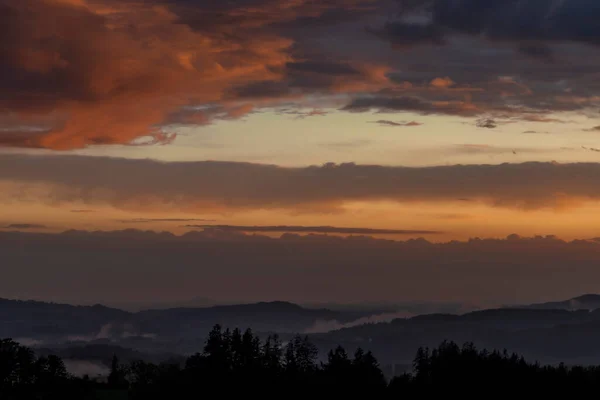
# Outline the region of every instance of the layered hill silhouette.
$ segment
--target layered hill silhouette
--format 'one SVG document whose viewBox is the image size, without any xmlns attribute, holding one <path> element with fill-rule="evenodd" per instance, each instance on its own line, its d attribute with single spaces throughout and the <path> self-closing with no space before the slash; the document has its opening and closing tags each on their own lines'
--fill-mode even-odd
<svg viewBox="0 0 600 400">
<path fill-rule="evenodd" d="M 361 323 L 367 316 L 360 312 L 307 308 L 288 302 L 268 302 L 242 305 L 148 310 L 134 313 L 101 306 L 77 306 L 29 301 L 0 300 L 0 337 L 28 340 L 47 351 L 81 358 L 78 354 L 105 361 L 116 345 L 156 359 L 163 355 L 190 354 L 201 348 L 205 339 L 204 334 L 215 324 L 233 328 L 243 326 L 251 327 L 259 335 L 278 333 L 285 342 L 296 333 L 307 333 L 318 347 L 324 350 L 340 344 L 350 351 L 358 347 L 373 351 L 383 365 L 409 365 L 417 349 L 422 346 L 434 347 L 443 341 L 472 342 L 480 348 L 506 350 L 522 354 L 532 360 L 549 363 L 562 361 L 573 364 L 585 364 L 600 363 L 600 310 L 597 306 L 599 295 L 584 295 L 566 301 L 485 310 L 459 314 L 430 314 L 375 323 Z M 324 321 L 336 322 L 338 328 L 322 333 L 310 333 L 315 324 Z"/>
<path fill-rule="evenodd" d="M 554 309 L 569 310 L 573 311 L 583 309 L 594 310 L 600 308 L 600 295 L 596 294 L 586 294 L 574 298 L 562 301 L 554 302 L 549 302 L 536 304 L 532 304 L 524 306 L 524 308 L 535 309 Z"/>
<path fill-rule="evenodd" d="M 334 311 L 327 309 L 312 309 L 286 302 L 264 302 L 249 304 L 216 306 L 199 308 L 179 308 L 148 310 L 137 312 L 129 312 L 101 305 L 87 306 L 77 306 L 36 301 L 27 301 L 0 299 L 0 337 L 23 338 L 33 341 L 56 343 L 60 341 L 83 342 L 137 338 L 147 338 L 176 339 L 195 338 L 218 323 L 224 326 L 246 326 L 260 332 L 276 332 L 287 333 L 304 332 L 319 321 L 335 321 L 341 323 L 349 322 L 362 318 L 368 313 L 356 311 Z"/>
</svg>

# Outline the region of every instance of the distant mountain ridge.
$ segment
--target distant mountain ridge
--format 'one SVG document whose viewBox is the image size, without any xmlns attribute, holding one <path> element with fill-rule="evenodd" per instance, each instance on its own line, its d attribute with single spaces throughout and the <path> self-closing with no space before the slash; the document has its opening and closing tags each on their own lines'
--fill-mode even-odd
<svg viewBox="0 0 600 400">
<path fill-rule="evenodd" d="M 86 306 L 78 306 L 29 300 L 13 300 L 0 298 L 0 337 L 22 337 L 29 338 L 61 336 L 59 335 L 79 336 L 100 333 L 102 326 L 110 322 L 121 322 L 130 317 L 130 313 L 121 310 L 100 305 Z"/>
<path fill-rule="evenodd" d="M 340 344 L 350 351 L 359 346 L 372 351 L 385 364 L 410 364 L 415 351 L 420 346 L 434 347 L 444 340 L 452 340 L 456 342 L 474 342 L 478 347 L 492 349 L 506 349 L 520 353 L 533 360 L 549 363 L 560 361 L 583 363 L 600 363 L 600 307 L 596 307 L 600 295 L 588 294 L 564 301 L 474 311 L 465 313 L 434 313 L 402 318 L 391 317 L 386 323 L 376 319 L 370 320 L 361 311 L 343 311 L 324 308 L 314 309 L 283 301 L 214 306 L 201 308 L 187 307 L 129 312 L 100 305 L 84 306 L 0 299 L 0 336 L 35 343 L 38 348 L 54 349 L 76 358 L 81 348 L 86 356 L 105 357 L 102 350 L 117 346 L 144 354 L 148 357 L 161 357 L 166 354 L 188 354 L 201 350 L 207 333 L 217 323 L 230 328 L 251 328 L 259 334 L 278 333 L 284 342 L 297 333 L 309 333 L 311 338 L 323 351 Z M 331 322 L 325 330 L 312 329 L 317 323 Z"/>
<path fill-rule="evenodd" d="M 600 309 L 600 294 L 585 294 L 583 295 L 562 301 L 550 302 L 533 304 L 522 306 L 523 308 L 536 309 L 555 309 L 575 311 L 584 309 L 591 310 Z"/>
<path fill-rule="evenodd" d="M 530 359 L 546 363 L 554 363 L 560 361 L 585 364 L 600 364 L 600 309 L 592 311 L 586 310 L 575 311 L 555 309 L 546 309 L 509 308 L 478 311 L 461 315 L 449 314 L 434 314 L 398 319 L 386 323 L 370 324 L 346 328 L 326 333 L 311 335 L 311 339 L 323 350 L 335 343 L 340 344 L 351 351 L 357 347 L 371 350 L 384 364 L 403 363 L 410 363 L 416 349 L 420 347 L 433 348 L 442 341 L 447 340 L 459 343 L 472 342 L 480 348 L 514 351 L 525 355 Z"/>
<path fill-rule="evenodd" d="M 174 338 L 197 337 L 206 333 L 217 323 L 227 327 L 249 327 L 257 331 L 272 332 L 303 332 L 319 321 L 349 322 L 364 317 L 366 313 L 350 311 L 334 311 L 322 308 L 318 309 L 306 308 L 293 303 L 280 301 L 233 305 L 221 305 L 206 307 L 184 307 L 131 312 L 99 305 L 82 306 L 34 301 L 0 299 L 0 338 L 22 338 L 32 342 L 38 341 L 54 343 L 58 341 L 87 342 L 112 339 L 149 338 L 159 337 Z"/>
</svg>

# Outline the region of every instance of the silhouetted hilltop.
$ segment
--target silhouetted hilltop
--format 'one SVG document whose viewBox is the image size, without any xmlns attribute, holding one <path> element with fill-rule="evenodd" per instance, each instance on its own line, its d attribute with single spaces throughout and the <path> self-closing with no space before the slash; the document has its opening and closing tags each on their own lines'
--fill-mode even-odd
<svg viewBox="0 0 600 400">
<path fill-rule="evenodd" d="M 489 349 L 506 349 L 524 354 L 531 359 L 551 363 L 559 361 L 578 363 L 591 363 L 600 362 L 600 310 L 593 311 L 583 310 L 576 311 L 544 309 L 492 309 L 473 312 L 462 315 L 441 314 L 425 315 L 409 318 L 396 319 L 388 323 L 369 324 L 311 336 L 319 348 L 325 348 L 334 343 L 339 343 L 351 349 L 358 346 L 371 350 L 386 364 L 408 362 L 415 349 L 422 346 L 431 347 L 444 340 L 451 340 L 461 342 L 470 342 Z"/>
<path fill-rule="evenodd" d="M 440 313 L 393 319 L 377 319 L 358 311 L 343 311 L 324 308 L 314 309 L 283 301 L 230 305 L 222 305 L 199 308 L 188 307 L 148 310 L 132 313 L 99 305 L 93 306 L 75 306 L 34 301 L 0 300 L 0 337 L 11 337 L 38 347 L 61 349 L 72 347 L 99 346 L 119 346 L 148 354 L 191 354 L 207 339 L 202 335 L 216 324 L 229 328 L 245 325 L 262 337 L 271 333 L 279 333 L 284 341 L 290 339 L 296 333 L 308 333 L 320 349 L 328 349 L 340 343 L 351 351 L 360 346 L 373 351 L 385 365 L 410 363 L 416 349 L 421 346 L 432 347 L 444 340 L 460 342 L 472 342 L 483 348 L 504 349 L 521 353 L 533 360 L 551 363 L 558 360 L 583 364 L 600 362 L 600 310 L 547 308 L 548 304 L 567 305 L 593 305 L 599 296 L 585 295 L 566 302 L 546 303 L 544 307 L 521 307 L 481 310 L 462 314 Z"/>
<path fill-rule="evenodd" d="M 248 326 L 258 332 L 303 332 L 320 320 L 334 320 L 342 323 L 352 321 L 364 317 L 365 313 L 346 311 L 333 311 L 326 309 L 308 309 L 292 303 L 278 301 L 280 302 L 263 302 L 251 304 L 233 305 L 223 305 L 204 308 L 181 308 L 162 310 L 149 310 L 136 313 L 133 320 L 143 331 L 152 331 L 160 335 L 171 335 L 182 337 L 193 335 L 199 331 L 205 331 L 216 323 L 226 327 L 241 326 Z"/>
<path fill-rule="evenodd" d="M 79 337 L 98 334 L 103 326 L 110 323 L 122 322 L 130 318 L 130 313 L 117 309 L 106 307 L 102 305 L 86 306 L 77 306 L 65 304 L 49 303 L 37 301 L 28 301 L 0 299 L 0 337 L 27 338 L 44 338 L 64 336 L 70 336 Z"/>
<path fill-rule="evenodd" d="M 563 301 L 534 304 L 523 306 L 524 308 L 537 309 L 550 309 L 571 310 L 571 311 L 584 309 L 591 310 L 600 309 L 600 294 L 586 294 Z"/>
<path fill-rule="evenodd" d="M 27 301 L 0 299 L 0 337 L 18 338 L 31 343 L 93 342 L 106 340 L 131 342 L 135 338 L 158 338 L 162 340 L 197 339 L 200 332 L 208 331 L 214 324 L 218 323 L 226 327 L 239 326 L 247 326 L 259 332 L 304 332 L 320 321 L 348 322 L 364 317 L 365 313 L 348 311 L 333 311 L 326 309 L 309 309 L 292 303 L 279 301 L 234 305 L 225 305 L 197 308 L 180 308 L 149 310 L 134 313 L 100 305 L 88 306 L 77 306 L 36 301 Z"/>
</svg>

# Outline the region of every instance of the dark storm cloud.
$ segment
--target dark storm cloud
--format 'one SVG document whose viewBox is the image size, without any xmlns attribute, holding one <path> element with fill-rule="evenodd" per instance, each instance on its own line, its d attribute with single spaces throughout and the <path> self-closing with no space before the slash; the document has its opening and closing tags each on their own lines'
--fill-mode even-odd
<svg viewBox="0 0 600 400">
<path fill-rule="evenodd" d="M 555 163 L 535 163 L 488 165 L 461 165 L 418 168 L 330 163 L 302 168 L 286 168 L 272 165 L 226 162 L 164 162 L 96 157 L 0 155 L 0 180 L 3 184 L 2 200 L 16 201 L 34 200 L 54 204 L 62 202 L 82 201 L 91 205 L 108 205 L 129 210 L 148 209 L 152 211 L 185 210 L 197 212 L 236 209 L 338 210 L 345 202 L 386 200 L 401 202 L 447 202 L 462 198 L 480 201 L 494 206 L 525 209 L 567 206 L 574 200 L 600 200 L 600 163 L 559 164 Z M 494 148 L 483 148 L 487 151 L 498 151 Z"/>
</svg>

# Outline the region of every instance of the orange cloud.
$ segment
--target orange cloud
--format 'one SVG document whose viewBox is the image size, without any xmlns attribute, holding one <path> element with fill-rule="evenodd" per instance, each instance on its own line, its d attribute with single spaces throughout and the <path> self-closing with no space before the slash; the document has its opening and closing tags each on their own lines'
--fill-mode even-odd
<svg viewBox="0 0 600 400">
<path fill-rule="evenodd" d="M 455 85 L 454 81 L 448 77 L 441 78 L 439 77 L 434 79 L 430 82 L 430 86 L 434 88 L 443 89 L 451 87 Z"/>
<path fill-rule="evenodd" d="M 342 4 L 349 10 L 374 3 L 369 0 L 345 0 L 339 4 L 296 0 L 284 2 L 264 0 L 260 6 L 222 6 L 200 2 L 193 5 L 183 2 L 126 2 L 71 0 L 0 0 L 0 67 L 6 75 L 0 84 L 4 93 L 0 95 L 0 107 L 8 112 L 19 113 L 24 120 L 33 121 L 41 116 L 53 115 L 52 123 L 44 129 L 26 130 L 20 124 L 5 126 L 0 137 L 0 145 L 6 146 L 63 149 L 79 148 L 95 144 L 128 144 L 140 137 L 151 136 L 157 143 L 171 137 L 164 126 L 177 111 L 186 105 L 222 103 L 230 118 L 244 115 L 253 109 L 253 104 L 235 104 L 235 97 L 223 102 L 232 87 L 259 82 L 280 82 L 286 77 L 286 65 L 293 61 L 292 50 L 293 40 L 264 27 L 302 17 L 317 17 Z M 357 67 L 364 69 L 362 76 L 336 78 L 328 85 L 338 91 L 371 90 L 386 83 L 384 67 Z M 198 21 L 208 21 L 203 28 Z M 197 120 L 197 115 L 187 122 Z"/>
</svg>

